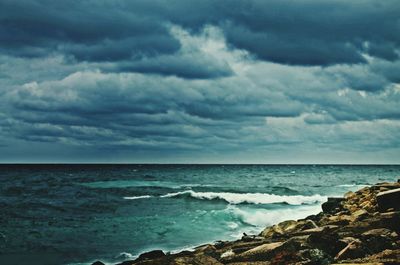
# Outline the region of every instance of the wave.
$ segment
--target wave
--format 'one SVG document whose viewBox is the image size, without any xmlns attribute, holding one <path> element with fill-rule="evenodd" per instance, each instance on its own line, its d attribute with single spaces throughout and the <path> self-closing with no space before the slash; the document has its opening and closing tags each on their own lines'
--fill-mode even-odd
<svg viewBox="0 0 400 265">
<path fill-rule="evenodd" d="M 368 186 L 368 184 L 340 184 L 342 185 L 338 185 L 338 187 L 357 187 L 361 186 L 364 187 Z"/>
<path fill-rule="evenodd" d="M 141 196 L 137 196 L 125 197 L 122 198 L 129 200 L 143 199 L 147 198 L 151 198 L 153 196 L 149 195 L 145 195 Z"/>
<path fill-rule="evenodd" d="M 262 209 L 240 208 L 234 205 L 229 205 L 226 211 L 231 215 L 238 219 L 242 223 L 250 226 L 248 232 L 253 233 L 259 233 L 261 228 L 262 229 L 266 227 L 280 222 L 286 220 L 295 220 L 303 218 L 313 214 L 317 214 L 321 209 L 319 205 L 306 205 L 298 207 L 295 209 L 278 209 L 272 210 Z"/>
<path fill-rule="evenodd" d="M 159 196 L 163 198 L 176 197 L 182 197 L 189 196 L 196 199 L 205 200 L 221 200 L 225 201 L 230 204 L 241 204 L 245 203 L 252 204 L 263 204 L 284 203 L 294 205 L 314 204 L 319 202 L 323 202 L 327 200 L 327 196 L 322 196 L 318 194 L 309 196 L 297 195 L 279 195 L 264 193 L 242 193 L 220 192 L 196 192 L 192 190 L 183 191 L 174 193 L 169 193 L 165 195 Z"/>
</svg>

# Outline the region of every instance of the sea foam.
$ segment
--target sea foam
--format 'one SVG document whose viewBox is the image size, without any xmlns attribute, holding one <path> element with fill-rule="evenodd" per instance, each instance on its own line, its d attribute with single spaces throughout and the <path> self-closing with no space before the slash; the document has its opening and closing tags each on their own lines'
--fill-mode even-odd
<svg viewBox="0 0 400 265">
<path fill-rule="evenodd" d="M 124 199 L 130 200 L 143 199 L 149 198 L 153 197 L 149 195 L 144 195 L 142 196 L 138 196 L 124 197 Z"/>
<path fill-rule="evenodd" d="M 165 195 L 161 195 L 160 197 L 176 197 L 189 196 L 193 198 L 207 200 L 215 200 L 217 199 L 225 201 L 230 204 L 240 204 L 244 203 L 253 204 L 265 204 L 280 203 L 284 203 L 292 205 L 297 205 L 312 204 L 326 201 L 327 197 L 318 194 L 309 196 L 299 195 L 279 195 L 264 193 L 242 193 L 220 192 L 196 192 L 192 190 L 183 191 L 174 193 L 169 193 Z"/>
</svg>

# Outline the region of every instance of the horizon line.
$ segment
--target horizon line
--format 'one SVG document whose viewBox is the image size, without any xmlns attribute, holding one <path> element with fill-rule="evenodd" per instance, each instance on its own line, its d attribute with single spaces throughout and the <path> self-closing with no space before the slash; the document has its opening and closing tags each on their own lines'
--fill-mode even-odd
<svg viewBox="0 0 400 265">
<path fill-rule="evenodd" d="M 0 162 L 0 165 L 311 165 L 309 166 L 316 165 L 354 165 L 377 166 L 381 165 L 390 166 L 400 166 L 400 163 L 340 163 L 190 163 L 186 162 L 182 163 L 170 163 L 148 162 Z"/>
</svg>

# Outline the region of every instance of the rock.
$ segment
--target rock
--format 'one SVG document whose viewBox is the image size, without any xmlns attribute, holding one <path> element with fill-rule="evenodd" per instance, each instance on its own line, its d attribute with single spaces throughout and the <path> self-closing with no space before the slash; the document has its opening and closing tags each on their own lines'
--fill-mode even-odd
<svg viewBox="0 0 400 265">
<path fill-rule="evenodd" d="M 275 250 L 270 260 L 271 261 L 271 265 L 290 264 L 299 264 L 298 262 L 304 259 L 301 256 L 300 250 L 303 248 L 302 243 L 294 238 L 292 238 L 287 241 L 280 247 Z"/>
<path fill-rule="evenodd" d="M 92 265 L 106 265 L 104 263 L 100 261 L 95 261 L 97 262 L 92 263 Z"/>
<path fill-rule="evenodd" d="M 215 241 L 214 243 L 214 247 L 218 249 L 222 248 L 228 243 L 225 241 L 217 240 L 219 241 Z"/>
<path fill-rule="evenodd" d="M 326 228 L 322 227 L 316 227 L 318 228 L 313 228 L 300 231 L 299 231 L 293 234 L 297 236 L 300 235 L 308 235 L 318 233 L 324 232 L 322 231 Z"/>
<path fill-rule="evenodd" d="M 276 243 L 271 243 L 263 244 L 261 245 L 244 252 L 238 255 L 228 255 L 228 254 L 222 259 L 220 260 L 225 261 L 230 261 L 228 262 L 237 261 L 259 261 L 266 260 L 272 257 L 273 254 L 276 249 L 280 247 L 285 243 L 282 242 L 274 242 Z"/>
<path fill-rule="evenodd" d="M 222 259 L 227 258 L 229 259 L 231 257 L 235 255 L 235 254 L 232 249 L 229 250 L 221 254 L 220 258 Z"/>
<path fill-rule="evenodd" d="M 341 215 L 334 215 L 327 218 L 327 222 L 328 224 L 339 225 L 346 225 L 350 223 L 350 222 L 354 220 L 354 218 L 353 217 L 349 215 L 344 215 L 345 214 Z"/>
<path fill-rule="evenodd" d="M 366 232 L 362 233 L 362 240 L 369 251 L 370 254 L 377 253 L 382 251 L 386 249 L 390 249 L 396 246 L 395 242 L 398 237 L 397 233 L 391 230 L 384 228 L 379 228 L 377 229 L 373 229 Z"/>
<path fill-rule="evenodd" d="M 354 218 L 353 219 L 352 221 L 361 220 L 368 216 L 368 212 L 366 211 L 367 210 L 361 209 L 356 211 L 350 215 Z"/>
<path fill-rule="evenodd" d="M 356 197 L 356 194 L 354 192 L 350 191 L 344 194 L 344 198 L 348 200 L 349 199 Z"/>
<path fill-rule="evenodd" d="M 341 204 L 345 199 L 346 198 L 334 197 L 329 197 L 327 202 L 323 203 L 322 205 L 322 209 L 324 213 L 334 213 L 338 211 L 343 208 L 342 204 Z"/>
<path fill-rule="evenodd" d="M 346 246 L 345 245 L 345 244 L 339 240 L 339 237 L 337 233 L 332 231 L 326 228 L 321 231 L 317 233 L 313 233 L 308 237 L 307 242 L 311 247 L 320 249 L 332 256 L 333 256 Z"/>
<path fill-rule="evenodd" d="M 314 221 L 306 219 L 302 219 L 304 220 L 295 221 L 293 220 L 285 221 L 271 227 L 266 228 L 260 235 L 263 237 L 268 238 L 278 238 L 284 235 L 295 234 L 299 231 L 316 228 L 318 227 Z"/>
<path fill-rule="evenodd" d="M 269 227 L 268 227 L 262 231 L 260 235 L 266 238 L 271 237 L 277 237 L 282 235 L 288 232 L 289 231 L 293 230 L 296 228 L 297 222 L 293 220 L 287 220 L 289 221 L 285 221 L 273 226 Z"/>
<path fill-rule="evenodd" d="M 359 242 L 361 241 L 354 241 L 350 243 L 337 254 L 334 259 L 336 260 L 353 259 L 365 256 L 366 253 L 362 247 L 362 244 Z"/>
<path fill-rule="evenodd" d="M 245 233 L 243 233 L 243 235 L 241 239 L 241 240 L 246 242 L 257 241 L 264 240 L 264 237 L 262 237 L 254 235 L 248 235 Z"/>
<path fill-rule="evenodd" d="M 378 204 L 378 208 L 380 212 L 383 212 L 390 208 L 394 208 L 396 210 L 400 210 L 400 187 L 396 189 L 390 190 L 382 192 L 380 192 L 376 195 L 376 199 Z"/>
<path fill-rule="evenodd" d="M 379 262 L 375 262 L 361 263 L 357 262 L 359 263 L 346 263 L 346 265 L 386 265 L 383 263 Z M 343 265 L 343 263 L 333 263 L 330 265 Z"/>
<path fill-rule="evenodd" d="M 382 227 L 385 227 L 393 230 L 397 232 L 398 233 L 400 233 L 400 211 L 395 211 L 391 212 L 387 212 L 379 214 L 378 219 L 378 220 Z"/>
<path fill-rule="evenodd" d="M 165 257 L 165 253 L 161 250 L 154 250 L 152 251 L 143 253 L 134 261 L 140 261 L 149 259 L 150 260 Z"/>
<path fill-rule="evenodd" d="M 300 256 L 305 259 L 307 259 L 305 264 L 310 264 L 327 265 L 331 263 L 331 257 L 328 255 L 323 251 L 319 249 L 308 249 L 300 251 Z"/>
<path fill-rule="evenodd" d="M 219 262 L 219 261 L 212 257 L 204 255 L 196 255 L 192 256 L 188 256 L 178 257 L 176 258 L 171 262 L 166 264 L 170 265 L 198 265 L 202 264 L 213 265 L 223 265 L 223 264 Z M 151 263 L 144 263 L 147 265 L 153 265 L 152 261 Z M 167 265 L 165 264 L 167 263 L 163 263 L 159 265 Z"/>
</svg>

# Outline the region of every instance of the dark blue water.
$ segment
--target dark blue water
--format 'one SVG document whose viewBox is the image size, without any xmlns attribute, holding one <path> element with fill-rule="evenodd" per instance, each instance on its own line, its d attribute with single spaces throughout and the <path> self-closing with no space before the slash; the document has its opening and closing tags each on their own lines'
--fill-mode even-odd
<svg viewBox="0 0 400 265">
<path fill-rule="evenodd" d="M 63 264 L 88 263 L 98 258 L 111 263 L 130 258 L 149 249 L 160 248 L 171 252 L 220 239 L 232 240 L 240 237 L 243 232 L 258 233 L 266 226 L 283 220 L 302 218 L 318 212 L 326 196 L 340 195 L 349 190 L 356 190 L 366 185 L 384 181 L 395 181 L 400 175 L 400 166 L 263 165 L 0 165 L 0 264 Z"/>
</svg>

